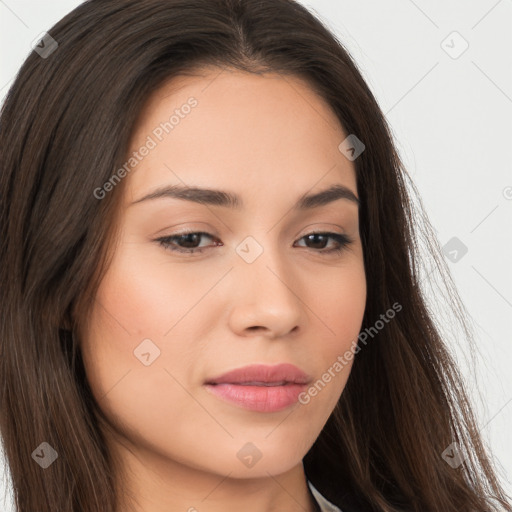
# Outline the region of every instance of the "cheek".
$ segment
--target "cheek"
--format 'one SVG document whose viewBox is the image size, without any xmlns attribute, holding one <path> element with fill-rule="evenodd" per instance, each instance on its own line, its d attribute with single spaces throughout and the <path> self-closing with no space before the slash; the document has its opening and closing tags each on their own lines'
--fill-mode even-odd
<svg viewBox="0 0 512 512">
<path fill-rule="evenodd" d="M 107 330 L 115 331 L 122 337 L 130 336 L 134 339 L 153 338 L 161 339 L 188 313 L 218 278 L 218 272 L 204 265 L 199 269 L 195 266 L 193 270 L 187 265 L 170 264 L 171 259 L 164 251 L 157 253 L 151 248 L 141 247 L 134 243 L 126 243 L 119 250 L 97 293 L 97 301 L 103 308 L 100 316 Z"/>
<path fill-rule="evenodd" d="M 196 306 L 199 300 L 218 279 L 218 272 L 206 271 L 202 275 L 195 271 L 170 266 L 165 252 L 152 257 L 131 242 L 121 245 L 99 287 L 86 330 L 81 336 L 81 346 L 87 377 L 94 395 L 102 408 L 117 424 L 146 426 L 150 421 L 157 431 L 163 417 L 182 418 L 184 422 L 193 413 L 197 415 L 197 406 L 179 384 L 189 388 L 197 364 L 200 345 L 195 346 L 191 343 L 197 330 L 201 329 L 202 309 Z M 213 307 L 211 302 L 205 301 L 206 308 Z M 151 361 L 149 365 L 144 365 L 144 359 Z M 211 423 L 204 428 L 212 428 Z"/>
<path fill-rule="evenodd" d="M 335 406 L 347 382 L 354 361 L 358 338 L 361 328 L 367 299 L 366 279 L 362 260 L 355 259 L 338 273 L 332 274 L 324 283 L 323 292 L 316 292 L 315 311 L 319 312 L 318 316 L 320 320 L 317 325 L 325 335 L 317 337 L 318 349 L 317 355 L 319 363 L 317 380 L 309 390 L 304 398 L 304 403 L 315 402 L 317 407 L 330 413 Z"/>
<path fill-rule="evenodd" d="M 87 329 L 82 336 L 82 351 L 87 378 L 96 401 L 109 421 L 128 438 L 137 444 L 156 451 L 171 450 L 174 459 L 185 461 L 195 446 L 192 440 L 212 430 L 217 424 L 200 407 L 185 389 L 191 387 L 187 380 L 196 360 L 188 347 L 188 339 L 180 329 L 181 323 L 166 339 L 164 335 L 185 314 L 187 302 L 197 302 L 197 293 L 183 285 L 178 274 L 173 281 L 176 291 L 165 285 L 160 271 L 150 264 L 131 267 L 128 259 L 123 260 L 121 256 L 114 261 L 109 272 L 105 276 L 98 291 Z M 190 430 L 186 443 L 181 432 L 183 424 Z M 174 449 L 177 438 L 183 446 L 182 451 Z M 146 366 L 143 361 L 146 352 L 152 362 Z M 146 343 L 144 350 L 138 350 L 142 343 Z"/>
<path fill-rule="evenodd" d="M 323 353 L 331 357 L 345 351 L 357 337 L 360 331 L 366 304 L 367 293 L 364 266 L 362 261 L 355 258 L 338 272 L 326 277 L 322 286 L 315 295 L 315 308 L 319 313 L 318 315 L 324 327 L 323 331 L 325 335 L 322 343 Z M 314 294 L 312 289 L 310 295 Z"/>
</svg>

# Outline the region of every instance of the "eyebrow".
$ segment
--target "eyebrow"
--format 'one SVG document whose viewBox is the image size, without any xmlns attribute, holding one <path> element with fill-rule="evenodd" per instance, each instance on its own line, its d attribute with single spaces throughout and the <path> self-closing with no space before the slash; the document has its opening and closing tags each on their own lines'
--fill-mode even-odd
<svg viewBox="0 0 512 512">
<path fill-rule="evenodd" d="M 184 186 L 180 185 L 172 185 L 158 188 L 154 191 L 131 203 L 132 205 L 149 200 L 164 198 L 172 198 L 190 201 L 202 204 L 237 209 L 243 208 L 243 200 L 237 195 L 230 192 L 205 188 Z M 321 207 L 337 200 L 344 199 L 360 205 L 360 199 L 347 187 L 340 184 L 336 184 L 322 191 L 311 194 L 305 194 L 299 198 L 294 207 L 295 210 L 303 210 Z"/>
</svg>

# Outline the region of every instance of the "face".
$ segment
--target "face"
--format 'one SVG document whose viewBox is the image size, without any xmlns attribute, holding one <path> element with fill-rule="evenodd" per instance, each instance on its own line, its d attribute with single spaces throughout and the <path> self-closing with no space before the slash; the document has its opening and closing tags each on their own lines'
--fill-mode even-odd
<svg viewBox="0 0 512 512">
<path fill-rule="evenodd" d="M 161 461 L 173 461 L 189 468 L 243 479 L 279 474 L 297 466 L 315 441 L 342 394 L 353 360 L 340 358 L 353 347 L 361 326 L 366 300 L 366 284 L 356 202 L 348 197 L 358 195 L 354 165 L 337 148 L 347 136 L 329 106 L 298 78 L 204 69 L 201 75 L 175 78 L 151 97 L 135 129 L 126 173 L 119 222 L 119 239 L 81 340 L 87 378 L 102 411 L 131 448 Z M 308 382 L 301 386 L 290 367 L 241 376 L 206 385 L 227 372 L 254 364 L 274 366 L 284 363 L 297 367 Z M 171 186 L 223 191 L 227 195 L 186 192 L 172 195 Z M 303 200 L 333 187 L 334 193 Z"/>
</svg>

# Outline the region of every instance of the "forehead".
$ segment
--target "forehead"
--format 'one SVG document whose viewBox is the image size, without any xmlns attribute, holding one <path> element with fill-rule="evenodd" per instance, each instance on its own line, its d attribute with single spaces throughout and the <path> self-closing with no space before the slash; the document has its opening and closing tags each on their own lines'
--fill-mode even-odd
<svg viewBox="0 0 512 512">
<path fill-rule="evenodd" d="M 323 179 L 322 184 L 342 183 L 356 190 L 356 179 L 353 164 L 340 153 L 338 146 L 347 137 L 338 119 L 327 103 L 311 89 L 305 81 L 298 77 L 276 73 L 255 74 L 216 68 L 204 68 L 191 75 L 175 77 L 168 81 L 149 98 L 135 127 L 130 147 L 130 154 L 146 145 L 151 148 L 129 176 L 128 193 L 131 200 L 162 184 L 184 184 L 236 190 L 242 195 L 244 187 L 253 191 L 271 187 L 284 189 L 297 196 Z"/>
</svg>

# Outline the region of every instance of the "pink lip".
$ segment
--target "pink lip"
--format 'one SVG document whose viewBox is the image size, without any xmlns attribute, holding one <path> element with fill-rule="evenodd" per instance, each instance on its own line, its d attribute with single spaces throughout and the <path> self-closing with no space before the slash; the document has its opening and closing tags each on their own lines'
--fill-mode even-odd
<svg viewBox="0 0 512 512">
<path fill-rule="evenodd" d="M 290 364 L 282 364 L 271 366 L 258 364 L 244 367 L 226 373 L 218 377 L 210 379 L 205 382 L 205 388 L 210 392 L 223 399 L 231 402 L 243 408 L 260 412 L 273 412 L 281 410 L 297 402 L 299 394 L 305 389 L 307 384 L 311 381 L 311 377 L 295 366 Z"/>
</svg>

